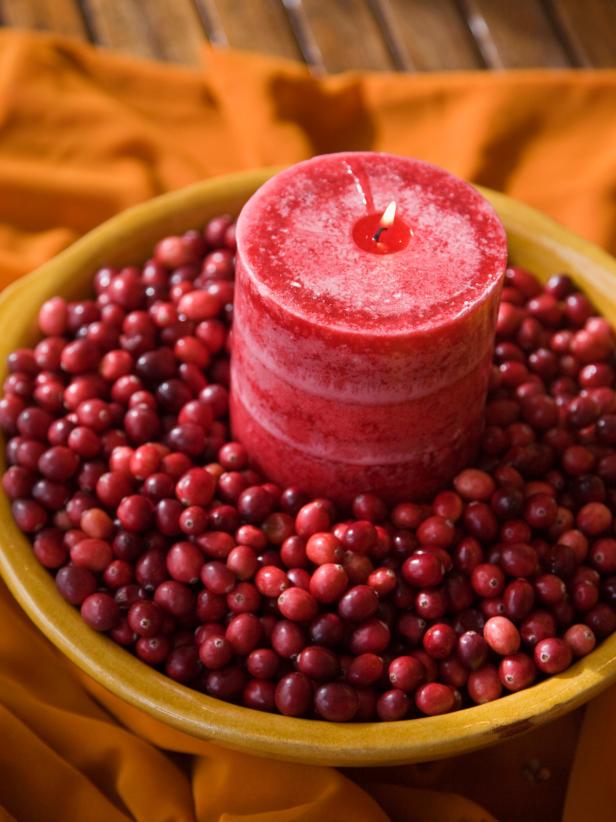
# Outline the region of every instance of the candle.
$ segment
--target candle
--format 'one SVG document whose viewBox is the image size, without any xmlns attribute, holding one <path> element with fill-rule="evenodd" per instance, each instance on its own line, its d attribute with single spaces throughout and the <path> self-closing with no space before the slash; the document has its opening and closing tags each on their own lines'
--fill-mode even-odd
<svg viewBox="0 0 616 822">
<path fill-rule="evenodd" d="M 360 151 L 316 157 L 285 170 L 266 183 L 243 208 L 237 224 L 237 272 L 231 377 L 231 419 L 233 435 L 244 444 L 253 463 L 271 480 L 282 485 L 299 485 L 309 493 L 348 503 L 358 492 L 373 491 L 390 501 L 427 498 L 475 456 L 480 436 L 498 302 L 506 259 L 505 231 L 491 206 L 472 186 L 436 167 L 413 159 Z"/>
</svg>

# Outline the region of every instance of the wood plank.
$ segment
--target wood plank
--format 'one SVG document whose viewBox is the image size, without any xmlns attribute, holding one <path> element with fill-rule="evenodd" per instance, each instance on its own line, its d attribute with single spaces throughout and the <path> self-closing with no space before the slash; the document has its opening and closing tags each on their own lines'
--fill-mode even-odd
<svg viewBox="0 0 616 822">
<path fill-rule="evenodd" d="M 302 0 L 307 17 L 312 27 L 327 70 L 331 72 L 337 72 L 352 69 L 391 70 L 395 68 L 392 57 L 388 50 L 377 21 L 364 0 Z"/>
<path fill-rule="evenodd" d="M 207 38 L 212 45 L 217 46 L 228 46 L 228 39 L 225 32 L 217 9 L 213 0 L 194 0 L 196 9 L 198 13 Z"/>
<path fill-rule="evenodd" d="M 291 28 L 288 17 L 280 0 L 217 0 L 212 0 L 229 43 L 233 47 L 295 59 L 301 59 L 301 54 Z"/>
<path fill-rule="evenodd" d="M 381 33 L 394 65 L 397 70 L 409 72 L 414 71 L 415 67 L 400 32 L 395 18 L 390 0 L 368 0 L 372 12 L 378 23 Z"/>
<path fill-rule="evenodd" d="M 306 15 L 302 0 L 281 0 L 287 13 L 289 22 L 301 53 L 304 60 L 315 75 L 321 75 L 325 72 L 325 68 L 322 55 L 311 26 Z"/>
<path fill-rule="evenodd" d="M 419 71 L 432 71 L 481 68 L 483 64 L 473 39 L 465 23 L 455 0 L 441 0 L 437 3 L 432 0 L 390 0 L 392 12 L 399 33 L 409 53 L 414 66 Z"/>
<path fill-rule="evenodd" d="M 142 4 L 150 29 L 155 35 L 158 48 L 158 54 L 162 59 L 172 62 L 190 65 L 199 65 L 201 48 L 205 38 L 205 33 L 196 8 L 191 0 L 152 0 Z"/>
<path fill-rule="evenodd" d="M 472 0 L 476 11 L 484 20 L 492 40 L 501 65 L 496 67 L 512 68 L 535 67 L 562 67 L 570 65 L 566 50 L 558 38 L 542 5 L 540 0 L 517 0 L 514 4 L 508 0 Z"/>
<path fill-rule="evenodd" d="M 551 0 L 548 4 L 556 15 L 571 49 L 580 65 L 593 65 L 599 67 L 616 67 L 616 2 L 612 0 L 576 0 Z"/>
<path fill-rule="evenodd" d="M 145 4 L 140 0 L 123 0 L 111 3 L 106 0 L 80 0 L 95 42 L 105 47 L 143 57 L 192 65 L 199 64 L 200 47 L 205 36 L 197 10 L 191 0 L 154 0 Z"/>
<path fill-rule="evenodd" d="M 154 33 L 150 29 L 143 11 L 144 4 L 137 0 L 123 0 L 111 3 L 106 0 L 81 0 L 82 7 L 95 43 L 114 50 L 130 53 L 135 56 L 155 59 L 161 57 Z"/>
<path fill-rule="evenodd" d="M 0 17 L 5 24 L 9 26 L 56 32 L 83 38 L 87 38 L 87 30 L 77 0 L 0 0 Z"/>
</svg>

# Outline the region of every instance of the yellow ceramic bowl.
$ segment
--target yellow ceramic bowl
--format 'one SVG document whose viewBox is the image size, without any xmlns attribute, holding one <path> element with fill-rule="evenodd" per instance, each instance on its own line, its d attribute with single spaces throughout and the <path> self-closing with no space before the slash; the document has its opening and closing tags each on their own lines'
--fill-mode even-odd
<svg viewBox="0 0 616 822">
<path fill-rule="evenodd" d="M 616 679 L 616 634 L 568 671 L 521 692 L 491 703 L 442 716 L 389 723 L 335 724 L 266 714 L 218 701 L 184 687 L 153 670 L 103 636 L 89 629 L 82 621 L 78 611 L 62 600 L 50 575 L 35 560 L 28 541 L 14 525 L 6 496 L 0 493 L 0 569 L 10 589 L 29 616 L 65 655 L 101 686 L 155 718 L 185 733 L 255 754 L 304 763 L 342 765 L 378 765 L 423 761 L 476 749 L 550 721 L 585 702 Z M 124 264 L 143 261 L 159 237 L 193 227 L 222 212 L 238 213 L 243 203 L 274 171 L 266 169 L 213 180 L 156 199 L 125 212 L 94 231 L 40 269 L 9 288 L 0 296 L 0 380 L 4 377 L 6 355 L 13 349 L 35 341 L 37 309 L 44 300 L 57 294 L 73 297 L 88 293 L 93 272 L 101 264 Z M 485 190 L 503 220 L 509 235 L 511 259 L 546 278 L 554 272 L 568 271 L 612 320 L 616 320 L 616 262 L 603 252 L 570 233 L 541 214 L 502 195 Z"/>
</svg>

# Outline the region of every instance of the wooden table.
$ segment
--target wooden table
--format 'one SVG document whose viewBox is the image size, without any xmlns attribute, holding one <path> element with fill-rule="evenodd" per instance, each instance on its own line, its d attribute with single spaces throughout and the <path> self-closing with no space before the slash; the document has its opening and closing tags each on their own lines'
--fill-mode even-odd
<svg viewBox="0 0 616 822">
<path fill-rule="evenodd" d="M 59 32 L 73 35 L 104 47 L 144 57 L 191 65 L 198 65 L 200 44 L 204 38 L 220 48 L 229 46 L 304 60 L 315 72 L 337 72 L 349 69 L 420 71 L 538 67 L 604 67 L 616 65 L 616 0 L 0 0 L 0 21 L 3 25 Z"/>
</svg>

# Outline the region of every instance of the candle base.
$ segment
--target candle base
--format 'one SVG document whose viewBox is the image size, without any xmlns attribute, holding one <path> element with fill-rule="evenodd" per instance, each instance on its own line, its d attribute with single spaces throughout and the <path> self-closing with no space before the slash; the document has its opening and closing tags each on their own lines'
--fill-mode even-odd
<svg viewBox="0 0 616 822">
<path fill-rule="evenodd" d="M 273 435 L 257 422 L 247 410 L 236 393 L 232 392 L 230 400 L 231 425 L 234 438 L 242 442 L 247 449 L 252 465 L 269 480 L 283 487 L 298 486 L 314 497 L 324 496 L 344 507 L 350 505 L 357 494 L 364 492 L 374 492 L 389 504 L 405 501 L 427 501 L 462 469 L 473 461 L 477 453 L 483 426 L 482 416 L 468 428 L 458 432 L 446 447 L 439 450 L 430 449 L 416 454 L 408 461 L 385 464 L 361 464 L 316 457 L 301 451 Z"/>
</svg>

